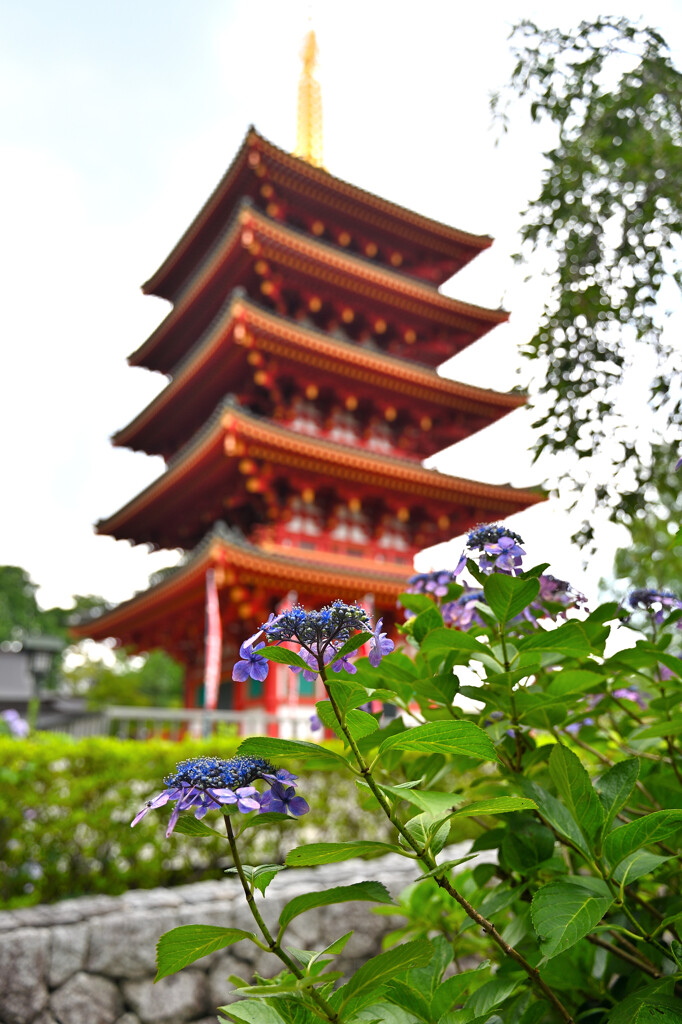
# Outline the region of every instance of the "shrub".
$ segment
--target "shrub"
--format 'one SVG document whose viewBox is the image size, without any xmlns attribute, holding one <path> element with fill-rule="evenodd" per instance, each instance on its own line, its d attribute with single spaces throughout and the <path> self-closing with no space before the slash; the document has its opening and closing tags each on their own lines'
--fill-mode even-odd
<svg viewBox="0 0 682 1024">
<path fill-rule="evenodd" d="M 55 734 L 36 734 L 29 740 L 20 741 L 0 737 L 0 901 L 10 908 L 94 893 L 119 894 L 129 889 L 172 885 L 221 876 L 230 861 L 224 844 L 217 838 L 200 845 L 179 833 L 167 841 L 151 815 L 132 830 L 129 823 L 179 759 L 209 753 L 228 758 L 234 754 L 240 740 L 231 738 L 177 743 L 154 740 L 143 742 L 98 738 L 76 740 Z M 373 816 L 359 809 L 352 780 L 324 774 L 311 779 L 307 790 L 313 795 L 314 808 L 302 829 L 311 842 L 324 836 L 330 830 L 350 838 L 371 834 L 382 837 L 386 827 L 374 825 Z M 254 832 L 247 852 L 252 862 L 282 860 L 289 845 L 287 830 Z"/>
</svg>

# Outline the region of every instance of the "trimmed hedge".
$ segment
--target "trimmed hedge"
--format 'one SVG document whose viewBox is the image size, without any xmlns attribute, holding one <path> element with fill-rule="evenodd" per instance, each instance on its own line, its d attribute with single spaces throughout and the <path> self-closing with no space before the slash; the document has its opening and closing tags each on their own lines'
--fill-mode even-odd
<svg viewBox="0 0 682 1024">
<path fill-rule="evenodd" d="M 0 900 L 5 907 L 25 906 L 74 896 L 101 893 L 116 895 L 130 889 L 179 884 L 220 876 L 229 862 L 220 840 L 191 838 L 177 833 L 165 839 L 168 814 L 152 811 L 132 830 L 129 823 L 145 801 L 164 788 L 162 780 L 182 758 L 203 754 L 231 757 L 240 740 L 229 738 L 177 743 L 155 740 L 140 742 L 105 738 L 73 739 L 55 734 L 39 734 L 25 741 L 0 738 Z M 353 779 L 317 769 L 313 775 L 289 761 L 286 767 L 302 776 L 300 788 L 312 809 L 298 824 L 250 831 L 252 845 L 246 852 L 246 862 L 281 861 L 289 848 L 304 842 L 320 841 L 333 834 L 336 840 L 383 838 L 372 815 L 360 809 Z"/>
</svg>

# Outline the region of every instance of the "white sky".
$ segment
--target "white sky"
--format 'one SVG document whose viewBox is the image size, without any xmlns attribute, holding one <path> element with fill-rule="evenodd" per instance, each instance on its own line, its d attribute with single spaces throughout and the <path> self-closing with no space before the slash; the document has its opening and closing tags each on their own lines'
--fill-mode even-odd
<svg viewBox="0 0 682 1024">
<path fill-rule="evenodd" d="M 309 4 L 292 0 L 205 0 L 191 4 L 183 0 L 25 0 L 0 4 L 0 253 L 3 386 L 0 413 L 3 489 L 0 537 L 0 564 L 23 565 L 41 587 L 42 604 L 68 603 L 72 593 L 98 593 L 116 602 L 145 587 L 149 573 L 175 558 L 93 535 L 92 522 L 111 514 L 162 471 L 162 460 L 113 448 L 107 438 L 146 405 L 166 381 L 160 375 L 128 367 L 125 359 L 163 318 L 169 306 L 139 290 L 185 229 L 226 168 L 251 122 L 277 145 L 293 148 L 300 47 L 311 9 L 321 51 L 326 164 L 332 174 L 460 228 L 495 235 L 497 243 L 457 277 L 446 290 L 468 301 L 511 309 L 513 318 L 456 360 L 448 372 L 462 379 L 505 390 L 517 383 L 518 345 L 532 334 L 541 306 L 541 288 L 528 285 L 509 259 L 518 246 L 519 212 L 537 189 L 546 138 L 519 116 L 499 146 L 489 121 L 488 94 L 504 85 L 512 67 L 507 41 L 510 25 L 521 16 L 564 27 L 606 11 L 594 3 L 575 0 L 565 21 L 566 4 L 489 0 L 474 8 L 456 0 L 372 0 Z M 529 416 L 521 411 L 434 461 L 439 468 L 456 474 L 524 486 L 542 483 L 543 470 L 531 466 Z M 583 575 L 567 540 L 577 525 L 550 502 L 516 520 L 532 559 L 552 561 L 553 571 L 594 592 L 599 575 L 608 574 L 618 534 L 608 530 L 598 558 Z M 661 28 L 679 62 L 682 45 L 682 5 L 678 2 L 620 3 L 617 12 Z M 428 555 L 419 566 L 446 564 L 446 555 Z"/>
</svg>

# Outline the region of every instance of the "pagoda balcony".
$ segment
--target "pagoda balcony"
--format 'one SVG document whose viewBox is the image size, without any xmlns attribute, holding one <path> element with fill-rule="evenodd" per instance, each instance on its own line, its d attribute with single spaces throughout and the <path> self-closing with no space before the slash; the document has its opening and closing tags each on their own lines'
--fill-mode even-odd
<svg viewBox="0 0 682 1024">
<path fill-rule="evenodd" d="M 310 388 L 333 395 L 348 408 L 374 408 L 385 416 L 390 408 L 396 411 L 398 425 L 404 424 L 406 413 L 417 427 L 412 452 L 401 447 L 400 454 L 422 459 L 472 434 L 526 403 L 523 393 L 503 393 L 453 381 L 400 356 L 392 356 L 327 333 L 315 325 L 296 321 L 264 309 L 240 292 L 231 295 L 214 320 L 175 371 L 173 379 L 131 423 L 114 435 L 113 443 L 169 458 L 206 422 L 206 410 L 214 409 L 230 391 L 238 393 L 244 403 L 274 414 L 275 393 L 290 379 L 304 396 Z M 403 425 L 398 433 L 405 438 Z"/>
<path fill-rule="evenodd" d="M 214 522 L 225 517 L 248 532 L 267 518 L 269 508 L 277 516 L 282 493 L 313 491 L 321 482 L 336 493 L 336 501 L 348 504 L 356 498 L 364 503 L 380 500 L 403 515 L 432 523 L 431 534 L 423 546 L 430 546 L 465 530 L 472 522 L 498 519 L 545 499 L 541 492 L 487 484 L 446 475 L 423 467 L 411 460 L 384 455 L 303 435 L 253 415 L 231 402 L 225 402 L 169 464 L 165 472 L 112 517 L 97 524 L 98 532 L 160 547 L 192 547 Z"/>
</svg>

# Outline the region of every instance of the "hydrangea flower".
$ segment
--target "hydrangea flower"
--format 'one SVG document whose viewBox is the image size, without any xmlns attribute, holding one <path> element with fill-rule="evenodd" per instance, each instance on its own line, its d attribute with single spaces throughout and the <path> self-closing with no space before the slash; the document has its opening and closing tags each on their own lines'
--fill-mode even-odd
<svg viewBox="0 0 682 1024">
<path fill-rule="evenodd" d="M 453 580 L 453 573 L 448 570 L 439 570 L 426 573 L 417 574 L 411 577 L 408 581 L 407 593 L 419 593 L 432 594 L 435 596 L 446 596 L 448 591 L 448 586 Z"/>
<path fill-rule="evenodd" d="M 309 806 L 303 797 L 297 796 L 293 785 L 288 786 L 276 780 L 262 798 L 260 811 L 267 812 L 289 813 L 295 816 L 301 816 L 309 811 Z"/>
<path fill-rule="evenodd" d="M 24 738 L 29 735 L 30 729 L 29 724 L 20 714 L 16 709 L 7 709 L 0 714 L 11 736 L 18 739 Z"/>
<path fill-rule="evenodd" d="M 269 791 L 262 795 L 252 783 L 258 780 L 264 780 L 272 787 L 286 786 L 294 791 L 296 777 L 285 769 L 277 769 L 269 762 L 262 758 L 246 755 L 225 759 L 214 757 L 194 757 L 179 762 L 174 773 L 164 778 L 167 788 L 145 804 L 132 821 L 131 827 L 137 824 L 150 810 L 157 809 L 169 802 L 175 802 L 166 833 L 168 838 L 174 830 L 181 810 L 193 810 L 195 817 L 200 819 L 210 810 L 220 810 L 226 805 L 236 805 L 240 812 L 262 811 L 273 808 L 263 806 Z M 303 814 L 305 810 L 297 810 L 296 814 Z"/>
<path fill-rule="evenodd" d="M 381 632 L 381 628 L 383 624 L 383 619 L 379 619 L 373 632 L 370 642 L 370 651 L 368 657 L 369 662 L 374 668 L 378 667 L 383 657 L 391 653 L 395 647 L 394 642 L 389 638 L 385 632 Z"/>
<path fill-rule="evenodd" d="M 520 545 L 524 542 L 517 533 L 499 524 L 482 524 L 469 532 L 464 550 L 452 576 L 457 576 L 464 569 L 468 557 L 478 552 L 479 568 L 487 574 L 494 571 L 508 574 L 516 573 L 520 568 L 525 551 Z"/>
<path fill-rule="evenodd" d="M 254 638 L 250 638 L 241 645 L 239 653 L 242 660 L 235 663 L 232 673 L 232 679 L 236 681 L 245 682 L 249 677 L 259 681 L 264 681 L 268 674 L 268 661 L 256 652 L 265 646 L 264 640 L 253 648 L 252 644 Z"/>
<path fill-rule="evenodd" d="M 445 623 L 461 630 L 465 630 L 474 625 L 485 625 L 477 607 L 479 603 L 486 604 L 484 593 L 482 589 L 465 586 L 464 592 L 456 599 L 443 605 L 441 611 Z"/>
<path fill-rule="evenodd" d="M 674 593 L 670 591 L 659 591 L 643 588 L 632 591 L 628 597 L 627 602 L 633 610 L 643 610 L 650 613 L 654 622 L 658 624 L 662 623 L 666 617 L 671 611 L 682 608 L 682 600 Z M 678 629 L 682 629 L 682 618 L 676 624 Z"/>
</svg>

